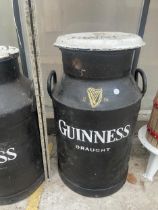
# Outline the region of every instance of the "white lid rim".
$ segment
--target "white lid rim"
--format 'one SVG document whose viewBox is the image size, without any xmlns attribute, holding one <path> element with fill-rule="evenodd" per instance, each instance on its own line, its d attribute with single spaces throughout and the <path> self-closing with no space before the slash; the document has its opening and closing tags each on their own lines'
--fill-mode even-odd
<svg viewBox="0 0 158 210">
<path fill-rule="evenodd" d="M 68 34 L 60 36 L 59 36 L 54 44 L 54 46 L 61 48 L 73 50 L 79 50 L 98 51 L 114 51 L 136 49 L 141 47 L 145 45 L 145 43 L 139 35 L 127 33 L 117 32 L 91 32 L 93 33 L 88 32 L 86 33 L 82 33 Z M 100 34 L 101 38 L 98 38 Z"/>
<path fill-rule="evenodd" d="M 142 45 L 135 47 L 129 47 L 127 48 L 123 47 L 125 48 L 121 47 L 123 48 L 119 47 L 119 48 L 116 47 L 112 49 L 103 48 L 101 49 L 95 49 L 91 47 L 92 48 L 84 48 L 80 47 L 80 48 L 75 47 L 77 48 L 73 47 L 66 47 L 63 45 L 64 46 L 60 45 L 60 46 L 55 43 L 54 42 L 54 46 L 60 48 L 60 49 L 75 50 L 91 51 L 117 51 L 130 50 L 134 50 L 142 47 L 145 46 L 145 43 Z"/>
<path fill-rule="evenodd" d="M 14 58 L 18 57 L 19 53 L 19 49 L 15 47 L 9 46 L 0 46 L 0 61 L 2 61 L 10 58 Z"/>
</svg>

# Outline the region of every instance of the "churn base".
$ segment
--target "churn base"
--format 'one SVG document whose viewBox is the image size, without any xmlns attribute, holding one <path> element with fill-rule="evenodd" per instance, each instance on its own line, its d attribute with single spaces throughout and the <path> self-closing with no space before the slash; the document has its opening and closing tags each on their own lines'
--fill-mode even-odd
<svg viewBox="0 0 158 210">
<path fill-rule="evenodd" d="M 59 168 L 59 174 L 61 178 L 65 185 L 66 185 L 72 190 L 75 192 L 80 194 L 84 196 L 90 197 L 94 197 L 98 198 L 99 197 L 103 197 L 108 196 L 116 192 L 123 186 L 126 181 L 126 177 L 118 184 L 113 186 L 113 187 L 102 189 L 104 188 L 100 189 L 90 189 L 81 187 L 76 184 L 72 182 L 67 178 L 66 178 L 60 170 Z"/>
<path fill-rule="evenodd" d="M 42 174 L 31 186 L 23 191 L 10 196 L 0 197 L 0 205 L 5 205 L 14 203 L 22 200 L 26 198 L 32 194 L 42 183 L 44 180 L 44 174 Z"/>
</svg>

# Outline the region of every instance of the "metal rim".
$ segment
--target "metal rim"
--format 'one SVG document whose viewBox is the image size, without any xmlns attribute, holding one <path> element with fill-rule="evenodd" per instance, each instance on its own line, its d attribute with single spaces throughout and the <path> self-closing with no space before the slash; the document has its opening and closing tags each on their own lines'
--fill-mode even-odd
<svg viewBox="0 0 158 210">
<path fill-rule="evenodd" d="M 19 54 L 19 49 L 15 47 L 10 46 L 6 47 L 8 46 L 0 46 L 0 60 L 3 60 L 7 58 L 13 57 L 17 57 Z"/>
<path fill-rule="evenodd" d="M 71 49 L 91 50 L 102 51 L 112 51 L 123 50 L 134 49 L 139 48 L 145 45 L 141 37 L 135 34 L 130 33 L 116 32 L 89 32 L 85 33 L 78 33 L 63 35 L 58 37 L 54 45 L 60 48 Z"/>
</svg>

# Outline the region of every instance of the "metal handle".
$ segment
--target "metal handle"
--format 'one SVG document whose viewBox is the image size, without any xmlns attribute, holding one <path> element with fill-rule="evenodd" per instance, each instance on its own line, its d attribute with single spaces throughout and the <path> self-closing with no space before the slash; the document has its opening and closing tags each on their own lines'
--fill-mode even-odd
<svg viewBox="0 0 158 210">
<path fill-rule="evenodd" d="M 134 77 L 135 77 L 135 81 L 136 81 L 138 85 L 138 76 L 140 73 L 142 80 L 142 88 L 141 91 L 143 97 L 146 92 L 147 88 L 147 79 L 145 74 L 143 70 L 139 69 L 136 69 Z"/>
<path fill-rule="evenodd" d="M 47 81 L 47 91 L 50 97 L 52 98 L 52 93 L 54 86 L 57 82 L 57 78 L 56 73 L 54 70 L 52 70 L 49 75 Z"/>
</svg>

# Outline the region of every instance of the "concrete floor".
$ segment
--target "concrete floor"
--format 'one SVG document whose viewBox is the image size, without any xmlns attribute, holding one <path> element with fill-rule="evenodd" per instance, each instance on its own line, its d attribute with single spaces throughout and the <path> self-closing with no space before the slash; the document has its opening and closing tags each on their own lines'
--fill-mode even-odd
<svg viewBox="0 0 158 210">
<path fill-rule="evenodd" d="M 132 155 L 130 161 L 129 172 L 134 174 L 137 180 L 137 184 L 132 184 L 127 181 L 121 190 L 111 196 L 102 198 L 87 198 L 75 193 L 65 186 L 58 175 L 56 159 L 56 155 L 54 154 L 51 159 L 52 171 L 52 177 L 49 183 L 43 184 L 32 196 L 27 199 L 17 203 L 13 205 L 5 206 L 0 206 L 0 210 L 62 210 L 158 210 L 158 174 L 152 183 L 147 181 L 143 179 L 142 175 L 146 167 L 148 157 L 148 153 L 141 146 L 136 138 L 135 142 L 137 142 L 133 147 Z"/>
</svg>

